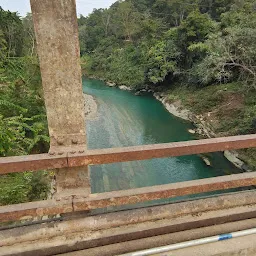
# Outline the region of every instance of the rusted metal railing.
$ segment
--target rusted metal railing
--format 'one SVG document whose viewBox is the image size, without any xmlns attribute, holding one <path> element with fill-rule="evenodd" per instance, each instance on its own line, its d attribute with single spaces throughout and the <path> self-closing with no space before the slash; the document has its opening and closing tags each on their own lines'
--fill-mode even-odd
<svg viewBox="0 0 256 256">
<path fill-rule="evenodd" d="M 98 194 L 91 194 L 86 197 L 75 195 L 64 197 L 60 200 L 50 200 L 14 205 L 0 207 L 0 221 L 6 221 L 17 220 L 26 217 L 31 217 L 48 215 L 52 215 L 103 208 L 111 206 L 117 206 L 133 204 L 147 201 L 201 193 L 234 188 L 256 185 L 256 172 L 252 172 L 199 180 L 182 182 L 173 184 L 109 192 Z M 66 153 L 59 156 L 55 156 L 47 154 L 16 157 L 0 158 L 0 173 L 3 174 L 28 170 L 33 171 L 45 169 L 53 169 L 68 167 L 86 166 L 96 164 L 101 164 L 150 159 L 155 158 L 179 156 L 185 155 L 220 151 L 230 149 L 235 149 L 256 147 L 256 135 L 239 136 L 191 141 L 170 143 L 155 145 L 150 145 L 113 149 L 88 150 L 86 153 Z"/>
<path fill-rule="evenodd" d="M 123 162 L 141 160 L 145 160 L 155 158 L 161 158 L 195 154 L 214 152 L 228 150 L 256 147 L 256 134 L 251 135 L 235 136 L 209 139 L 197 140 L 150 145 L 116 148 L 89 150 L 83 153 L 75 152 L 69 152 L 53 155 L 47 154 L 43 154 L 24 156 L 8 157 L 0 158 L 0 174 L 29 171 L 48 170 L 69 167 L 76 167 L 90 165 L 105 164 L 119 162 Z"/>
</svg>

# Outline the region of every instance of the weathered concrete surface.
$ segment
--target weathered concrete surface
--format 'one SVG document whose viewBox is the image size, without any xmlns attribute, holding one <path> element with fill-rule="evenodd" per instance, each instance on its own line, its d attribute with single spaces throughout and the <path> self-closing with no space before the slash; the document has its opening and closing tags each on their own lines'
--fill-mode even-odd
<svg viewBox="0 0 256 256">
<path fill-rule="evenodd" d="M 54 196 L 55 199 L 59 199 L 63 198 L 70 197 L 70 195 L 77 196 L 82 195 L 80 196 L 86 197 L 91 193 L 89 171 L 87 166 L 83 167 L 77 167 L 69 168 L 57 169 L 55 173 L 56 173 L 56 189 L 57 193 Z"/>
<path fill-rule="evenodd" d="M 37 49 L 39 57 L 44 92 L 44 96 L 47 113 L 49 131 L 50 135 L 50 154 L 56 154 L 63 155 L 67 152 L 84 152 L 86 148 L 85 113 L 84 104 L 84 98 L 82 88 L 82 79 L 80 63 L 80 51 L 78 35 L 78 29 L 75 0 L 30 0 L 37 43 Z M 61 169 L 56 172 L 56 197 L 58 198 L 80 194 L 87 196 L 90 191 L 88 169 L 86 165 L 84 168 Z"/>
<path fill-rule="evenodd" d="M 242 229 L 250 228 L 250 225 L 255 225 L 255 220 L 248 220 L 241 222 L 231 223 L 208 227 L 185 231 L 153 237 L 131 241 L 94 248 L 73 252 L 61 254 L 57 254 L 60 256 L 94 256 L 98 255 L 103 256 L 110 256 L 117 255 L 138 250 L 148 249 L 154 247 L 162 246 L 174 243 L 177 243 L 203 237 L 208 234 L 209 235 L 216 235 L 222 233 L 224 230 L 228 232 L 237 229 Z M 161 256 L 229 256 L 255 256 L 254 252 L 255 252 L 256 247 L 252 240 L 248 240 L 244 239 L 245 243 L 240 246 L 233 246 L 234 250 L 230 253 L 225 254 L 229 250 L 233 248 L 225 248 L 227 244 L 223 243 L 222 244 L 223 245 L 222 249 L 226 249 L 224 254 L 219 250 L 218 251 L 214 250 L 219 244 L 215 244 L 207 249 L 210 244 L 203 245 L 197 252 L 195 247 L 188 248 L 183 255 L 181 250 L 172 251 L 172 254 L 162 253 Z M 210 254 L 214 252 L 218 252 L 220 254 Z M 256 237 L 246 236 L 250 239 Z M 193 249 L 195 249 L 195 253 L 193 253 Z M 232 242 L 237 242 L 238 240 Z"/>
<path fill-rule="evenodd" d="M 245 206 L 251 206 L 256 205 L 256 191 L 249 192 L 241 192 L 218 196 L 212 198 L 202 199 L 185 202 L 143 208 L 118 212 L 114 212 L 106 214 L 101 214 L 97 216 L 92 216 L 82 215 L 77 219 L 53 224 L 33 225 L 21 230 L 26 231 L 25 234 L 19 235 L 19 240 L 13 238 L 15 235 L 16 229 L 10 229 L 0 233 L 0 241 L 4 244 L 9 244 L 31 239 L 43 239 L 69 233 L 85 231 L 91 231 L 116 227 L 121 227 L 135 223 L 138 224 L 148 222 L 154 222 L 163 219 L 172 220 L 184 216 L 191 215 L 196 216 L 209 211 L 214 211 L 228 209 Z M 8 206 L 10 212 L 15 212 L 12 206 Z M 66 204 L 72 206 L 72 201 L 67 201 Z M 36 206 L 39 202 L 35 202 Z M 17 228 L 17 234 L 18 232 L 19 228 Z M 47 233 L 45 230 L 47 227 Z"/>
<path fill-rule="evenodd" d="M 0 231 L 0 255 L 49 255 L 87 249 L 86 254 L 88 249 L 95 247 L 112 245 L 116 243 L 123 243 L 122 247 L 118 247 L 118 253 L 124 253 L 133 250 L 140 250 L 163 245 L 174 243 L 235 231 L 251 228 L 256 225 L 256 215 L 255 194 L 249 192 L 236 198 L 232 195 L 216 197 L 217 198 L 197 200 L 170 205 L 157 206 L 134 210 L 117 212 L 84 217 L 81 215 L 76 219 L 58 222 L 54 222 L 4 230 Z M 107 250 L 103 253 L 93 255 L 115 255 L 113 254 L 104 254 L 111 252 Z M 130 248 L 124 244 L 130 244 Z"/>
<path fill-rule="evenodd" d="M 78 29 L 75 0 L 31 0 L 31 6 L 37 42 L 37 48 L 40 61 L 40 65 L 48 120 L 49 130 L 51 141 L 51 146 L 85 145 L 86 140 L 85 131 L 84 100 L 82 90 L 82 86 L 80 60 L 80 51 L 78 37 Z"/>
</svg>

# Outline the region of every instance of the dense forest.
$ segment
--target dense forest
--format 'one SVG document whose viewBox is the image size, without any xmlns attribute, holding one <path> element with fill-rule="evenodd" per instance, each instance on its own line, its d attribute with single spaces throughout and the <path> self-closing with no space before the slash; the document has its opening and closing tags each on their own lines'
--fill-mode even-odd
<svg viewBox="0 0 256 256">
<path fill-rule="evenodd" d="M 178 82 L 186 83 L 200 87 L 206 86 L 215 83 L 224 83 L 241 80 L 248 89 L 256 87 L 256 51 L 255 47 L 256 39 L 255 31 L 256 27 L 256 4 L 253 0 L 245 1 L 223 0 L 214 1 L 210 0 L 128 0 L 115 2 L 109 9 L 97 9 L 87 18 L 82 16 L 79 18 L 81 50 L 87 64 L 87 72 L 99 75 L 114 82 L 134 87 L 138 87 L 149 84 L 155 85 Z"/>
<path fill-rule="evenodd" d="M 24 18 L 19 17 L 17 13 L 5 11 L 0 7 L 0 157 L 30 154 L 35 153 L 47 152 L 49 142 L 47 122 L 41 85 L 40 69 L 36 53 L 32 17 L 30 13 Z M 47 195 L 49 181 L 47 174 L 44 171 L 35 173 L 28 172 L 1 176 L 0 181 L 0 204 L 6 204 L 30 201 L 41 198 L 45 198 Z"/>
<path fill-rule="evenodd" d="M 198 115 L 208 116 L 212 113 L 210 122 L 214 118 L 214 129 L 217 135 L 230 135 L 256 133 L 256 3 L 252 0 L 135 0 L 118 1 L 107 9 L 96 9 L 87 18 L 81 15 L 78 19 L 82 66 L 85 76 L 100 78 L 118 85 L 125 85 L 137 90 L 148 86 L 154 91 L 164 93 L 169 101 L 178 101 Z M 0 8 L 0 157 L 48 152 L 49 143 L 47 125 L 35 39 L 31 13 L 22 18 L 17 14 Z M 49 188 L 49 175 L 43 172 L 4 175 L 0 179 L 0 204 L 17 203 L 46 198 Z M 241 158 L 254 169 L 256 166 L 255 149 L 241 151 Z"/>
</svg>

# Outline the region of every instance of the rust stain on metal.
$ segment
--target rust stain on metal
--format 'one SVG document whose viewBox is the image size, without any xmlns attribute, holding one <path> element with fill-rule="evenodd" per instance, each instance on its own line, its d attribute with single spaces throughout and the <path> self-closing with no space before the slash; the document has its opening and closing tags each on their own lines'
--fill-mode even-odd
<svg viewBox="0 0 256 256">
<path fill-rule="evenodd" d="M 75 197 L 73 201 L 74 209 L 76 211 L 88 210 L 107 207 L 112 206 L 118 206 L 123 205 L 134 204 L 147 201 L 156 200 L 166 198 L 171 198 L 181 196 L 221 190 L 224 190 L 232 188 L 245 187 L 249 186 L 256 185 L 256 172 L 248 173 L 238 174 L 206 179 L 182 182 L 178 183 L 134 189 L 118 191 L 108 192 L 100 194 L 92 194 L 87 198 L 83 198 Z"/>
<path fill-rule="evenodd" d="M 88 150 L 85 154 L 78 154 L 74 156 L 68 153 L 68 161 L 69 167 L 85 165 L 93 165 L 120 162 L 143 160 L 155 158 L 173 157 L 178 156 L 195 154 L 213 152 L 235 149 L 247 148 L 256 147 L 256 133 L 251 135 L 235 136 L 219 138 L 208 139 L 169 143 L 152 145 L 147 145 L 130 147 L 107 149 L 92 150 Z"/>
<path fill-rule="evenodd" d="M 0 221 L 16 220 L 26 216 L 36 216 L 53 215 L 63 213 L 89 210 L 114 206 L 126 205 L 165 198 L 169 198 L 187 195 L 228 189 L 256 185 L 256 172 L 239 174 L 238 174 L 206 179 L 182 182 L 173 184 L 164 185 L 133 189 L 120 191 L 116 191 L 98 194 L 92 194 L 87 197 L 77 196 L 70 197 L 64 201 L 62 200 L 56 202 L 52 200 L 8 206 L 4 206 L 0 207 Z"/>
<path fill-rule="evenodd" d="M 170 143 L 150 145 L 129 147 L 108 149 L 90 150 L 85 150 L 80 147 L 75 147 L 77 152 L 82 152 L 73 154 L 69 153 L 74 147 L 68 147 L 60 148 L 63 154 L 57 156 L 53 155 L 49 156 L 48 154 L 13 157 L 4 157 L 0 158 L 0 174 L 15 172 L 22 172 L 28 170 L 35 171 L 44 169 L 48 169 L 68 167 L 73 167 L 120 162 L 143 160 L 155 158 L 173 157 L 178 156 L 211 152 L 223 151 L 226 150 L 256 147 L 256 134 L 251 135 L 235 136 L 229 137 L 209 139 Z"/>
<path fill-rule="evenodd" d="M 64 200 L 57 202 L 59 201 L 51 200 L 41 201 L 28 203 L 18 204 L 6 206 L 1 206 L 0 209 L 0 222 L 5 222 L 17 220 L 33 218 L 33 217 L 42 216 L 55 215 L 63 213 L 68 213 L 73 211 L 72 202 L 72 198 Z"/>
<path fill-rule="evenodd" d="M 15 173 L 15 172 L 34 171 L 43 170 L 56 169 L 63 168 L 68 166 L 67 153 L 60 156 L 47 154 L 30 155 L 26 156 L 4 157 L 0 158 L 0 174 Z"/>
</svg>

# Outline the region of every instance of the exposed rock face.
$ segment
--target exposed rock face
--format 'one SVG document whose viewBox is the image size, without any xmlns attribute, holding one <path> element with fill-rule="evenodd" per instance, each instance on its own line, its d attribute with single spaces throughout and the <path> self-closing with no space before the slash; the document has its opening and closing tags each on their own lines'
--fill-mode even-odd
<svg viewBox="0 0 256 256">
<path fill-rule="evenodd" d="M 195 134 L 197 132 L 195 130 L 191 129 L 189 129 L 188 132 L 192 134 Z"/>
<path fill-rule="evenodd" d="M 202 116 L 200 115 L 196 115 L 192 114 L 188 117 L 190 117 L 190 121 L 194 123 L 194 124 L 197 128 L 196 129 L 196 133 L 203 136 L 208 138 L 212 138 L 216 137 L 216 134 L 214 133 L 212 128 L 209 122 L 206 122 Z"/>
<path fill-rule="evenodd" d="M 153 94 L 156 99 L 163 103 L 163 104 L 168 111 L 175 116 L 176 116 L 185 120 L 191 121 L 190 119 L 190 115 L 191 115 L 190 111 L 186 109 L 182 109 L 179 103 L 178 102 L 174 103 L 168 103 L 166 98 L 162 95 L 159 93 L 155 93 Z"/>
<path fill-rule="evenodd" d="M 137 96 L 142 96 L 147 94 L 151 92 L 152 91 L 150 91 L 146 89 L 143 89 L 138 91 L 134 94 Z"/>
</svg>

